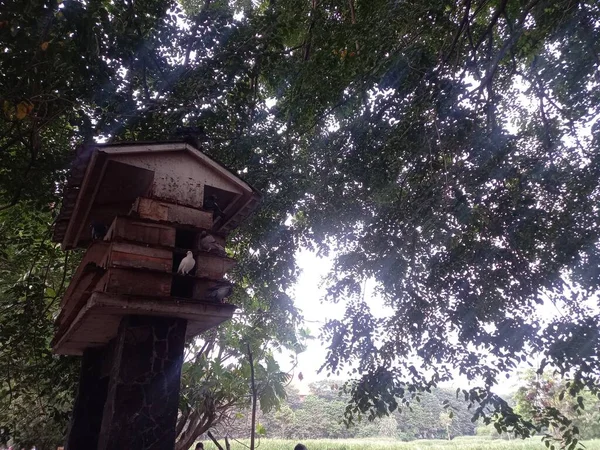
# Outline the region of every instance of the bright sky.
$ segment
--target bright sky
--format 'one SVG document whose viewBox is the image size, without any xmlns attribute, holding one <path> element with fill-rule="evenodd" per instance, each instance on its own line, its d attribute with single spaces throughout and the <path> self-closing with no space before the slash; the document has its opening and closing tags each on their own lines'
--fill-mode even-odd
<svg viewBox="0 0 600 450">
<path fill-rule="evenodd" d="M 330 259 L 320 258 L 308 250 L 298 251 L 296 258 L 298 264 L 302 271 L 293 293 L 295 304 L 303 313 L 305 320 L 305 325 L 316 338 L 309 341 L 307 350 L 298 357 L 298 368 L 296 373 L 302 372 L 304 379 L 303 385 L 326 377 L 325 372 L 317 376 L 317 372 L 326 359 L 326 348 L 317 337 L 321 326 L 329 319 L 341 316 L 344 312 L 344 305 L 325 302 L 321 301 L 325 294 L 325 290 L 320 286 L 322 278 L 329 272 L 332 263 Z"/>
<path fill-rule="evenodd" d="M 297 262 L 302 271 L 292 294 L 296 305 L 303 313 L 305 320 L 305 327 L 309 328 L 315 339 L 309 341 L 307 350 L 298 356 L 298 365 L 294 372 L 294 379 L 292 384 L 302 392 L 307 390 L 308 385 L 312 382 L 328 378 L 326 372 L 316 373 L 326 360 L 326 346 L 318 338 L 321 326 L 329 319 L 338 318 L 344 314 L 345 308 L 343 303 L 334 304 L 322 301 L 326 291 L 321 287 L 321 282 L 330 270 L 332 263 L 332 258 L 320 258 L 314 253 L 307 250 L 300 250 L 296 256 Z M 389 312 L 389 308 L 383 305 L 373 294 L 373 286 L 367 286 L 366 298 L 375 316 L 383 316 Z M 514 377 L 507 379 L 500 377 L 498 386 L 494 390 L 498 395 L 506 394 L 516 390 L 517 381 Z M 455 389 L 457 387 L 465 388 L 469 384 L 466 378 L 457 376 L 455 382 L 444 386 Z M 290 370 L 291 368 L 287 357 L 278 358 L 283 370 Z M 520 371 L 530 367 L 525 364 L 521 364 Z M 301 372 L 304 380 L 299 380 L 297 376 Z"/>
</svg>

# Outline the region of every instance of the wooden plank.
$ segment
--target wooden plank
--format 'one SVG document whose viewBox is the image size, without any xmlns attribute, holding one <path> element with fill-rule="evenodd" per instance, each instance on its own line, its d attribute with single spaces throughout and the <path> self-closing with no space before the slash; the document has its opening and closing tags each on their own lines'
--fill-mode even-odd
<svg viewBox="0 0 600 450">
<path fill-rule="evenodd" d="M 213 212 L 203 211 L 178 205 L 170 205 L 169 207 L 168 220 L 169 222 L 192 226 L 197 228 L 210 229 L 213 224 Z"/>
<path fill-rule="evenodd" d="M 61 310 L 55 322 L 60 326 L 71 321 L 85 303 L 91 294 L 93 290 L 97 289 L 101 279 L 103 278 L 105 272 L 98 268 L 97 269 L 86 272 L 79 280 L 76 287 L 72 292 L 71 296 L 68 297 L 66 303 L 62 306 Z"/>
<path fill-rule="evenodd" d="M 188 207 L 160 201 L 143 197 L 140 197 L 134 204 L 132 208 L 132 212 L 136 213 L 140 218 L 171 223 L 191 226 L 204 229 L 210 229 L 213 223 L 212 212 L 204 211 Z"/>
<path fill-rule="evenodd" d="M 81 309 L 75 319 L 59 331 L 51 343 L 54 352 L 60 354 L 82 354 L 85 348 L 98 347 L 105 345 L 116 336 L 121 318 L 120 315 L 106 316 L 90 313 L 93 309 L 95 305 L 93 295 Z M 95 335 L 91 340 L 89 327 L 83 325 L 87 325 L 85 319 L 89 319 L 102 322 L 102 328 L 103 332 L 101 336 Z"/>
<path fill-rule="evenodd" d="M 78 280 L 82 277 L 84 273 L 90 270 L 90 266 L 96 265 L 100 266 L 109 247 L 109 243 L 102 241 L 94 241 L 87 250 L 72 279 L 61 301 L 61 306 L 63 306 L 73 294 L 73 290 L 75 289 L 79 282 Z"/>
<path fill-rule="evenodd" d="M 157 173 L 153 183 L 150 196 L 155 199 L 199 209 L 203 207 L 204 184 L 191 178 L 185 178 L 173 172 L 167 173 Z"/>
<path fill-rule="evenodd" d="M 169 209 L 167 203 L 159 202 L 151 199 L 140 197 L 134 204 L 133 208 L 140 218 L 141 218 L 159 221 L 168 221 Z"/>
<path fill-rule="evenodd" d="M 108 271 L 108 278 L 103 291 L 109 293 L 135 295 L 162 296 L 169 296 L 171 285 L 171 273 L 149 272 L 144 271 L 110 268 Z"/>
<path fill-rule="evenodd" d="M 173 263 L 172 258 L 172 252 L 165 249 L 156 248 L 123 242 L 113 242 L 111 245 L 104 263 L 104 267 L 119 267 L 156 270 L 164 272 L 171 272 Z"/>
<path fill-rule="evenodd" d="M 134 219 L 130 217 L 116 217 L 107 234 L 106 240 L 119 241 L 125 241 L 138 242 L 150 245 L 158 245 L 168 247 L 174 247 L 175 243 L 176 231 L 175 227 L 163 224 L 151 222 L 145 222 Z"/>
<path fill-rule="evenodd" d="M 168 298 L 156 298 L 132 296 L 111 295 L 95 292 L 70 325 L 62 329 L 52 342 L 52 346 L 55 353 L 64 354 L 81 354 L 85 348 L 103 346 L 116 336 L 121 317 L 128 315 L 144 315 L 182 318 L 188 320 L 188 326 L 187 337 L 193 337 L 231 318 L 236 308 L 235 305 L 195 301 L 181 301 Z"/>
<path fill-rule="evenodd" d="M 172 259 L 170 254 L 166 257 L 153 257 L 132 253 L 114 251 L 111 252 L 110 267 L 116 267 L 146 269 L 158 270 L 160 271 L 171 272 L 172 266 Z"/>
<path fill-rule="evenodd" d="M 236 265 L 236 261 L 230 258 L 224 257 L 209 253 L 203 252 L 196 255 L 196 275 L 202 277 L 217 279 L 221 279 L 224 275 Z"/>
</svg>

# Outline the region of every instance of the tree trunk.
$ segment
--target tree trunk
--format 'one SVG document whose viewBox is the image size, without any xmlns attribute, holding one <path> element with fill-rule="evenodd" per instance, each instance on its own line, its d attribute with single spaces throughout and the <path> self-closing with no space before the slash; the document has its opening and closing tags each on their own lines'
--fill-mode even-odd
<svg viewBox="0 0 600 450">
<path fill-rule="evenodd" d="M 183 432 L 175 444 L 175 450 L 188 450 L 198 436 L 207 431 L 212 426 L 216 424 L 213 416 L 204 419 L 203 421 L 199 412 L 194 411 L 188 419 L 189 423 L 188 427 Z"/>
<path fill-rule="evenodd" d="M 247 347 L 248 353 L 251 372 L 252 410 L 251 421 L 250 449 L 251 450 L 255 450 L 255 441 L 256 419 L 257 395 L 257 391 L 255 383 L 255 377 L 253 361 L 253 355 L 248 342 Z"/>
<path fill-rule="evenodd" d="M 185 425 L 188 421 L 190 414 L 190 410 L 189 410 L 184 414 L 183 412 L 182 414 L 178 419 L 177 425 L 176 428 L 176 436 L 179 437 L 185 427 Z"/>
</svg>

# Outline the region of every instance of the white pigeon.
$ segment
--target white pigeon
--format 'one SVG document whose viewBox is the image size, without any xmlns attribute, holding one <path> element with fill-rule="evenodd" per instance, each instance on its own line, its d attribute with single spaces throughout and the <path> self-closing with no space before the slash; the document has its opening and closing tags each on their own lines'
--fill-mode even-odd
<svg viewBox="0 0 600 450">
<path fill-rule="evenodd" d="M 200 244 L 200 249 L 209 252 L 215 249 L 219 253 L 224 253 L 225 249 L 219 244 L 213 236 L 208 234 L 204 230 L 201 235 Z"/>
<path fill-rule="evenodd" d="M 187 253 L 186 257 L 184 257 L 180 263 L 177 273 L 186 275 L 187 274 L 192 270 L 195 265 L 195 260 L 191 251 L 187 251 Z"/>
</svg>

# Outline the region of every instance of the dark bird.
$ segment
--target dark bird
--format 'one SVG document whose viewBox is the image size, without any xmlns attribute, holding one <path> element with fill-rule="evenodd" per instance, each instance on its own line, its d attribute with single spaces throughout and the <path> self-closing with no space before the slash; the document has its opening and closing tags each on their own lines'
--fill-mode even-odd
<svg viewBox="0 0 600 450">
<path fill-rule="evenodd" d="M 233 285 L 226 281 L 220 283 L 216 286 L 210 288 L 207 297 L 208 299 L 215 302 L 223 303 L 225 299 L 231 295 L 233 290 Z"/>
<path fill-rule="evenodd" d="M 200 243 L 200 249 L 209 252 L 214 251 L 220 254 L 224 254 L 225 250 L 216 240 L 213 236 L 209 235 L 206 231 L 202 231 L 200 238 L 199 245 Z"/>
<path fill-rule="evenodd" d="M 92 240 L 98 240 L 103 239 L 106 234 L 108 230 L 107 226 L 101 223 L 94 221 L 90 224 L 90 226 L 92 234 Z"/>
<path fill-rule="evenodd" d="M 189 144 L 197 148 L 201 147 L 203 143 L 207 142 L 209 139 L 203 127 L 199 126 L 200 127 L 181 127 L 177 129 L 174 133 L 174 138 L 180 139 Z"/>
<path fill-rule="evenodd" d="M 304 445 L 300 443 L 298 443 L 294 448 L 294 450 L 307 450 L 307 447 Z"/>
<path fill-rule="evenodd" d="M 224 214 L 218 203 L 218 199 L 216 195 L 215 196 L 214 194 L 207 197 L 204 202 L 203 207 L 205 210 L 212 211 L 215 217 L 222 217 Z"/>
<path fill-rule="evenodd" d="M 201 136 L 206 136 L 206 131 L 205 133 L 204 127 L 200 126 L 195 127 L 193 126 L 187 126 L 183 127 L 180 127 L 176 129 L 174 134 L 178 136 L 194 135 Z"/>
</svg>

